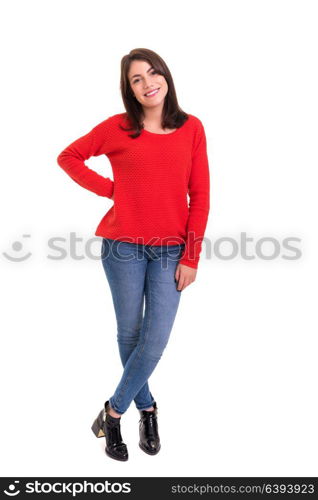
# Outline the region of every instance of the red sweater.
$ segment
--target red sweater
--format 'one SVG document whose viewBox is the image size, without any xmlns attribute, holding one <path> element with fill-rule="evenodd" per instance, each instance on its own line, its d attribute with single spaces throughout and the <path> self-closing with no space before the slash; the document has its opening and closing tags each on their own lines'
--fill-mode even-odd
<svg viewBox="0 0 318 500">
<path fill-rule="evenodd" d="M 119 113 L 108 118 L 97 125 L 88 133 L 74 141 L 59 154 L 57 161 L 60 167 L 78 184 L 100 196 L 111 198 L 114 192 L 114 203 L 99 223 L 95 235 L 107 238 L 147 245 L 173 245 L 185 243 L 185 248 L 179 262 L 197 269 L 210 206 L 210 184 L 205 131 L 201 121 L 193 115 L 188 114 L 189 118 L 181 127 L 168 134 L 156 134 L 143 129 L 139 138 L 133 139 L 129 136 L 133 131 L 120 130 L 119 123 L 126 126 L 125 113 Z M 112 167 L 114 181 L 100 175 L 85 165 L 84 161 L 98 155 L 106 155 Z"/>
</svg>

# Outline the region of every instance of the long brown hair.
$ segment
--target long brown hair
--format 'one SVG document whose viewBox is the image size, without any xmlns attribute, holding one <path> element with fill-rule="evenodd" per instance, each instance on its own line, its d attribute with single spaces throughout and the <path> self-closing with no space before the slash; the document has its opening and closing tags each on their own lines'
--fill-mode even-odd
<svg viewBox="0 0 318 500">
<path fill-rule="evenodd" d="M 170 71 L 167 65 L 161 57 L 153 51 L 145 48 L 137 48 L 132 50 L 122 58 L 121 65 L 120 88 L 124 105 L 126 112 L 125 116 L 128 128 L 121 126 L 121 130 L 134 130 L 134 134 L 129 134 L 129 137 L 136 138 L 140 135 L 143 128 L 142 119 L 144 115 L 142 106 L 133 94 L 128 77 L 129 69 L 132 61 L 137 60 L 142 60 L 147 62 L 155 69 L 158 74 L 163 75 L 167 82 L 168 89 L 163 108 L 161 128 L 168 128 L 172 129 L 181 127 L 188 118 L 188 115 L 179 106 L 173 81 Z"/>
</svg>

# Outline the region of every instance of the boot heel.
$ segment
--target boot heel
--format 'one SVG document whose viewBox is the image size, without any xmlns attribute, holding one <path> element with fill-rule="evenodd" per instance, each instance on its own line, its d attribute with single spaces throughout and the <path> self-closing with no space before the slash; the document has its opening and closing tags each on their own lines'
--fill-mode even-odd
<svg viewBox="0 0 318 500">
<path fill-rule="evenodd" d="M 102 417 L 103 411 L 100 412 L 100 413 L 93 423 L 94 424 L 90 427 L 97 438 L 104 437 L 105 437 L 105 434 L 102 428 L 102 421 L 103 423 Z"/>
</svg>

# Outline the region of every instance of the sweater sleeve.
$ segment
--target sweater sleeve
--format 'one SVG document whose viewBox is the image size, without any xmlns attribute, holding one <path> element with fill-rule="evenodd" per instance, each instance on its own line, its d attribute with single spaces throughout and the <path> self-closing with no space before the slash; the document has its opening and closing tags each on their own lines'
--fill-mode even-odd
<svg viewBox="0 0 318 500">
<path fill-rule="evenodd" d="M 207 154 L 207 147 L 205 131 L 200 120 L 194 143 L 192 158 L 192 163 L 188 186 L 189 202 L 189 212 L 187 226 L 187 235 L 185 249 L 179 261 L 182 264 L 197 269 L 202 248 L 202 242 L 207 224 L 210 207 L 210 183 L 209 166 Z"/>
<path fill-rule="evenodd" d="M 97 156 L 105 154 L 105 145 L 110 137 L 109 131 L 110 117 L 97 125 L 89 132 L 76 140 L 69 145 L 58 155 L 57 160 L 58 165 L 79 185 L 95 193 L 100 196 L 111 198 L 114 186 L 114 181 L 109 178 L 106 178 L 89 168 L 84 162 L 92 156 Z"/>
</svg>

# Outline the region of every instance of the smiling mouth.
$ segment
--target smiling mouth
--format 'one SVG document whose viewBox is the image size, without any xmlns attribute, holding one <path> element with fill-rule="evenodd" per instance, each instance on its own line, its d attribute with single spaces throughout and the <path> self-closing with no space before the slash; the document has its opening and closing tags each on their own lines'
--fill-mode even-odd
<svg viewBox="0 0 318 500">
<path fill-rule="evenodd" d="M 160 88 L 156 88 L 158 89 L 154 89 L 154 90 L 149 92 L 143 95 L 146 97 L 151 97 L 157 94 L 158 93 Z"/>
</svg>

